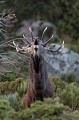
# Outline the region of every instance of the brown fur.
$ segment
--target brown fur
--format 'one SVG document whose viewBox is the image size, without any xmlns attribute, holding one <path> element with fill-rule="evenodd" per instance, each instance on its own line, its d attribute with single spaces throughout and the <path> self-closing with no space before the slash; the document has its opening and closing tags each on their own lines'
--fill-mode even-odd
<svg viewBox="0 0 79 120">
<path fill-rule="evenodd" d="M 49 97 L 53 97 L 53 91 L 50 81 L 48 79 L 46 67 L 45 62 L 43 56 L 40 56 L 40 58 L 36 57 L 33 57 L 32 54 L 30 58 L 29 69 L 30 80 L 29 82 L 27 92 L 23 99 L 23 104 L 25 108 L 30 107 L 30 104 L 36 101 L 36 100 L 40 100 L 42 101 L 45 99 L 43 98 Z"/>
</svg>

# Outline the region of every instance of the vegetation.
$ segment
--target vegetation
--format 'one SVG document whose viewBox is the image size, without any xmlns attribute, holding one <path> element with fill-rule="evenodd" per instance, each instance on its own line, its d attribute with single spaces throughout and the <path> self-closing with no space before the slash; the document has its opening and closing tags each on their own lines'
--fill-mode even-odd
<svg viewBox="0 0 79 120">
<path fill-rule="evenodd" d="M 61 79 L 55 76 L 51 78 L 50 79 L 51 82 L 54 90 L 54 98 L 48 98 L 44 99 L 44 102 L 38 101 L 34 103 L 32 103 L 30 108 L 25 109 L 22 104 L 22 98 L 27 91 L 28 81 L 30 80 L 23 78 L 18 77 L 14 72 L 7 73 L 2 75 L 0 79 L 0 120 L 51 120 L 79 120 L 79 83 L 76 79 L 74 75 L 75 74 L 71 74 L 63 75 Z M 59 41 L 60 43 L 63 38 L 65 38 L 66 46 L 67 47 L 74 51 L 79 53 L 79 5 L 79 1 L 71 0 L 64 0 L 66 1 L 60 0 L 41 0 L 39 1 L 35 0 L 29 1 L 31 0 L 5 0 L 7 1 L 0 5 L 0 44 L 1 44 L 5 41 L 3 40 L 8 40 L 10 34 L 12 34 L 15 36 L 13 32 L 14 31 L 19 27 L 21 22 L 26 19 L 26 20 L 33 19 L 37 20 L 38 19 L 48 21 L 54 24 L 56 27 L 57 32 L 59 36 Z M 25 75 L 28 75 L 28 73 L 26 74 L 28 67 L 26 62 L 24 62 L 24 67 L 21 68 L 20 72 Z M 1 21 L 2 16 L 8 16 L 9 12 L 13 13 L 9 15 L 13 15 L 8 17 L 12 18 L 11 19 L 7 21 L 8 20 Z M 8 48 L 6 48 L 0 47 L 0 53 L 6 52 Z M 17 16 L 18 22 L 18 23 L 16 27 L 12 24 L 15 24 L 17 20 L 15 19 Z M 12 10 L 14 6 L 14 13 Z M 1 22 L 5 23 L 3 25 Z M 16 17 L 14 14 L 15 11 Z"/>
<path fill-rule="evenodd" d="M 22 103 L 22 98 L 24 94 L 25 94 L 27 90 L 28 80 L 25 80 L 21 78 L 19 78 L 13 81 L 9 82 L 9 81 L 4 82 L 0 82 L 0 120 L 19 120 L 17 119 L 23 120 L 27 119 L 34 120 L 68 120 L 78 120 L 79 118 L 79 87 L 77 83 L 76 82 L 72 83 L 69 83 L 62 80 L 57 77 L 54 77 L 50 78 L 52 85 L 54 89 L 54 98 L 48 98 L 44 99 L 44 102 L 38 101 L 37 101 L 34 103 L 32 103 L 30 108 L 24 109 Z"/>
<path fill-rule="evenodd" d="M 67 1 L 59 0 L 41 0 L 43 1 L 31 0 L 33 1 L 25 0 L 27 1 L 23 0 L 19 1 L 19 0 L 16 1 L 12 0 L 7 0 L 6 5 L 7 6 L 11 8 L 13 6 L 14 6 L 16 15 L 19 21 L 21 21 L 25 19 L 39 19 L 49 21 L 53 23 L 55 25 L 56 25 L 58 32 L 59 35 L 61 36 L 65 34 L 69 36 L 71 38 L 73 42 L 77 42 L 78 44 L 79 37 L 79 33 L 78 35 L 79 27 L 78 29 L 79 23 L 79 1 L 71 0 L 65 0 Z M 19 13 L 18 11 L 19 9 Z"/>
</svg>

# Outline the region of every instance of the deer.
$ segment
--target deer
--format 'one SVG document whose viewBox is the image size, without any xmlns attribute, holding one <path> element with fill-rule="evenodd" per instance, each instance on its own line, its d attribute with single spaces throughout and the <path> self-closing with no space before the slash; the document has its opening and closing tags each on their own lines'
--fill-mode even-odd
<svg viewBox="0 0 79 120">
<path fill-rule="evenodd" d="M 29 30 L 31 34 L 31 42 L 26 38 L 24 34 L 23 33 L 23 38 L 25 39 L 28 44 L 29 45 L 25 45 L 27 46 L 20 48 L 13 40 L 13 43 L 15 47 L 17 52 L 24 54 L 28 52 L 30 53 L 29 68 L 29 77 L 30 79 L 28 85 L 27 91 L 24 97 L 23 98 L 23 105 L 25 108 L 30 107 L 31 103 L 32 103 L 38 100 L 43 101 L 44 101 L 44 98 L 48 98 L 48 97 L 52 98 L 54 97 L 54 93 L 53 86 L 51 84 L 50 79 L 49 81 L 47 72 L 46 63 L 44 58 L 44 54 L 43 54 L 46 49 L 49 49 L 46 46 L 48 42 L 52 39 L 54 35 L 51 35 L 53 36 L 49 39 L 48 40 L 48 41 L 44 43 L 44 34 L 47 29 L 47 27 L 46 27 L 43 32 L 42 35 L 41 39 L 38 37 L 34 37 L 33 33 L 31 28 L 29 28 Z M 54 50 L 49 50 L 52 52 L 59 52 L 59 51 L 62 47 L 64 43 L 58 48 L 59 49 L 52 51 Z"/>
</svg>

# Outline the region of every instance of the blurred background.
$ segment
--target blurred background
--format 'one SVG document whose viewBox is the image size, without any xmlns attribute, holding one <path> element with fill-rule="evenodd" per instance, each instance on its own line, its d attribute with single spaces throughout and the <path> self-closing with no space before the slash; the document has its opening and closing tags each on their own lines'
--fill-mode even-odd
<svg viewBox="0 0 79 120">
<path fill-rule="evenodd" d="M 24 119 L 33 120 L 67 120 L 79 120 L 79 0 L 0 0 L 0 120 L 26 120 Z M 30 26 L 32 30 L 35 37 L 39 37 L 41 38 L 42 33 L 46 26 L 47 27 L 48 27 L 47 31 L 45 32 L 44 41 L 46 41 L 50 38 L 52 34 L 54 35 L 54 39 L 52 39 L 49 44 L 49 48 L 53 43 L 59 46 L 62 43 L 63 39 L 65 43 L 65 47 L 63 50 L 64 54 L 52 55 L 53 54 L 48 52 L 44 55 L 46 62 L 49 78 L 51 77 L 52 86 L 54 86 L 55 95 L 55 99 L 54 100 L 50 99 L 46 100 L 44 104 L 40 102 L 35 103 L 31 108 L 32 109 L 26 110 L 24 111 L 21 101 L 22 96 L 26 93 L 28 81 L 29 77 L 27 76 L 29 75 L 28 71 L 29 55 L 22 55 L 16 52 L 12 42 L 13 40 L 21 46 L 24 45 L 23 38 L 23 33 L 28 38 L 32 37 L 31 36 L 29 30 Z M 19 112 L 14 112 L 17 111 Z"/>
<path fill-rule="evenodd" d="M 5 55 L 0 57 L 3 62 L 1 65 L 1 69 L 2 67 L 0 74 L 4 74 L 4 72 L 7 72 L 12 71 L 16 73 L 20 73 L 24 71 L 25 75 L 28 68 L 27 62 L 28 64 L 28 58 L 27 60 L 26 56 L 21 55 L 14 53 L 14 48 L 11 46 L 13 45 L 12 42 L 14 40 L 16 40 L 20 46 L 23 42 L 22 41 L 22 36 L 24 33 L 27 38 L 30 37 L 29 27 L 31 27 L 32 30 L 35 37 L 39 37 L 38 36 L 41 38 L 42 33 L 46 26 L 48 29 L 45 34 L 45 40 L 47 40 L 51 37 L 52 33 L 54 36 L 54 40 L 51 40 L 50 44 L 51 43 L 55 42 L 53 43 L 61 44 L 64 39 L 65 43 L 65 47 L 72 51 L 77 53 L 78 55 L 79 53 L 79 0 L 64 0 L 66 1 L 60 0 L 39 0 L 41 1 L 34 0 L 28 1 L 30 0 L 5 0 L 1 0 L 0 3 L 0 14 L 1 18 L 0 31 L 0 53 Z M 57 65 L 54 66 L 56 66 L 55 71 L 54 73 L 58 75 L 60 74 L 64 74 L 69 73 L 67 72 L 70 68 L 70 73 L 73 68 L 72 74 L 74 72 L 77 77 L 78 79 L 78 74 L 79 74 L 78 70 L 79 70 L 78 64 L 75 65 L 76 61 L 78 62 L 79 57 L 74 54 L 70 53 L 72 54 L 68 54 L 68 56 L 65 55 L 64 59 L 60 59 L 63 60 L 59 62 L 64 63 L 61 65 L 59 65 L 63 68 L 64 65 L 64 69 L 63 70 L 61 69 L 58 71 L 57 72 L 56 68 L 58 69 Z M 49 75 L 51 73 L 53 76 L 53 72 L 51 72 L 51 69 L 53 70 L 54 65 L 52 68 L 48 66 Z M 55 64 L 59 61 L 57 61 L 55 60 L 57 62 L 51 61 Z M 64 73 L 63 72 L 61 73 L 59 71 L 64 71 Z M 50 60 L 48 60 L 48 64 L 49 63 Z M 18 58 L 17 54 L 18 55 L 20 56 Z M 12 70 L 11 69 L 11 64 L 12 66 Z M 5 54 L 7 54 L 7 58 L 6 56 Z M 16 60 L 15 62 L 15 58 L 16 56 Z M 75 57 L 76 59 L 75 61 L 74 59 Z M 78 72 L 75 73 L 75 70 L 76 71 Z M 68 57 L 68 60 L 66 60 L 67 58 Z M 11 42 L 9 42 L 7 41 L 11 41 Z M 74 68 L 72 67 L 73 65 L 74 67 Z M 4 44 L 7 43 L 9 44 Z M 70 62 L 67 61 L 69 60 Z M 51 67 L 51 62 L 50 65 Z M 66 67 L 69 66 L 68 68 Z M 69 57 L 70 55 L 70 59 Z M 7 67 L 7 71 L 6 69 Z"/>
<path fill-rule="evenodd" d="M 55 31 L 57 33 L 59 42 L 60 42 L 60 40 L 64 39 L 65 43 L 66 45 L 67 43 L 67 47 L 69 47 L 75 51 L 79 52 L 78 46 L 79 42 L 79 1 L 77 0 L 64 0 L 66 1 L 60 0 L 39 0 L 41 1 L 33 0 L 32 1 L 26 0 L 27 1 L 23 0 L 6 0 L 5 3 L 1 4 L 0 7 L 0 12 L 1 12 L 5 9 L 6 11 L 13 10 L 15 14 L 17 19 L 16 24 L 11 28 L 7 28 L 9 34 L 12 34 L 14 31 L 14 35 L 16 35 L 16 31 L 24 25 L 26 25 L 25 27 L 31 26 L 32 24 L 38 22 L 36 25 L 36 26 L 33 25 L 32 27 L 38 27 L 39 31 L 41 29 L 40 27 L 45 27 L 46 25 L 49 26 L 53 27 L 53 31 Z M 52 30 L 49 30 L 49 35 L 51 31 Z M 42 24 L 45 22 L 45 23 L 43 26 Z M 10 27 L 9 25 L 6 27 Z"/>
</svg>

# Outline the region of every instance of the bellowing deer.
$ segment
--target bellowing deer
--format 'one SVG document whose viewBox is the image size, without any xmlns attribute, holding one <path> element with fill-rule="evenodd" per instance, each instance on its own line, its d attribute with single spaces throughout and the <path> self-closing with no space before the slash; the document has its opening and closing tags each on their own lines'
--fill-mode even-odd
<svg viewBox="0 0 79 120">
<path fill-rule="evenodd" d="M 28 86 L 27 92 L 23 99 L 23 103 L 25 107 L 30 107 L 30 105 L 31 103 L 37 101 L 35 100 L 39 100 L 43 101 L 44 99 L 44 98 L 48 97 L 52 97 L 54 96 L 54 92 L 50 82 L 48 78 L 46 67 L 46 65 L 43 55 L 44 50 L 45 52 L 46 45 L 53 37 L 53 36 L 45 43 L 42 42 L 44 35 L 45 32 L 47 28 L 45 28 L 45 30 L 43 32 L 41 40 L 38 38 L 33 36 L 32 30 L 30 29 L 29 29 L 31 33 L 32 38 L 32 42 L 30 42 L 26 39 L 24 35 L 23 36 L 26 40 L 29 45 L 25 47 L 21 48 L 17 47 L 19 46 L 15 44 L 15 42 L 12 43 L 16 46 L 16 50 L 21 53 L 26 53 L 28 50 L 30 53 L 29 69 L 29 74 L 30 78 Z"/>
</svg>

